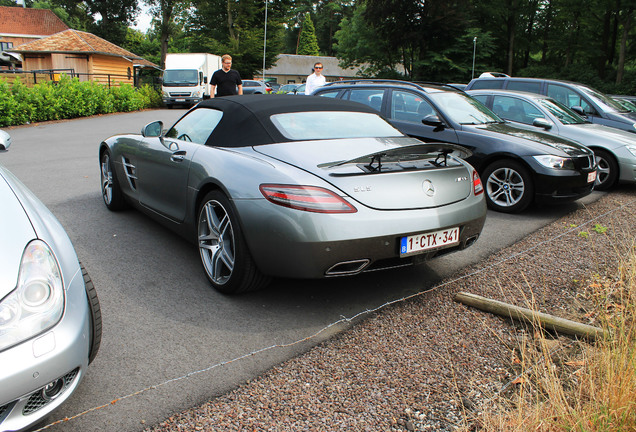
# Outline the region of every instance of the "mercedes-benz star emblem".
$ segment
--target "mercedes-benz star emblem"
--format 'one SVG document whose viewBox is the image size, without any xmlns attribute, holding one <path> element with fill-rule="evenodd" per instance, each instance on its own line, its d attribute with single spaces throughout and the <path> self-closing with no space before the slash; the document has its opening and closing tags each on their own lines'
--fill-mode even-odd
<svg viewBox="0 0 636 432">
<path fill-rule="evenodd" d="M 426 181 L 425 179 L 422 186 L 424 191 L 427 196 L 432 197 L 435 195 L 435 189 L 432 182 L 431 181 L 427 179 Z"/>
</svg>

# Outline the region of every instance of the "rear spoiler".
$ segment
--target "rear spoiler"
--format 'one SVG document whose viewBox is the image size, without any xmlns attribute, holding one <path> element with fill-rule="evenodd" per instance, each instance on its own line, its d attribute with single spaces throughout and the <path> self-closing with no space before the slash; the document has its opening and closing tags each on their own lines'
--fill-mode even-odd
<svg viewBox="0 0 636 432">
<path fill-rule="evenodd" d="M 442 167 L 447 166 L 447 160 L 450 154 L 454 157 L 465 159 L 471 156 L 472 152 L 465 148 L 455 144 L 435 142 L 436 143 L 426 143 L 397 147 L 372 153 L 345 161 L 331 162 L 325 163 L 318 165 L 319 168 L 330 169 L 352 164 L 355 165 L 362 165 L 372 172 L 381 172 L 383 163 L 411 162 L 425 158 L 429 159 L 435 155 L 436 159 L 433 163 L 437 166 Z"/>
</svg>

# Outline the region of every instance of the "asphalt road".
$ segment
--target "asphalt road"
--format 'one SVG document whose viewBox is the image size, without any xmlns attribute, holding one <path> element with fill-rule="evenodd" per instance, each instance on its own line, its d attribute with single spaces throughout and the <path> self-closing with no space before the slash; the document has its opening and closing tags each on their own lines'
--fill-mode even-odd
<svg viewBox="0 0 636 432">
<path fill-rule="evenodd" d="M 52 431 L 138 431 L 169 416 L 220 394 L 313 346 L 346 327 L 344 323 L 320 331 L 343 317 L 349 317 L 435 285 L 440 280 L 510 244 L 600 195 L 595 193 L 581 201 L 556 207 L 532 208 L 524 214 L 511 216 L 489 212 L 484 233 L 473 247 L 417 267 L 321 281 L 276 280 L 265 290 L 240 296 L 225 296 L 210 288 L 200 265 L 196 247 L 133 210 L 117 213 L 108 212 L 101 199 L 97 149 L 101 139 L 116 133 L 137 132 L 150 121 L 161 120 L 168 126 L 185 110 L 155 110 L 17 127 L 6 130 L 12 135 L 13 145 L 8 152 L 0 154 L 0 161 L 22 180 L 51 210 L 66 228 L 83 263 L 92 277 L 101 302 L 103 317 L 103 340 L 99 354 L 73 397 L 40 426 L 68 417 L 80 416 L 46 429 Z M 319 336 L 289 346 L 278 347 L 305 339 L 319 332 Z"/>
</svg>

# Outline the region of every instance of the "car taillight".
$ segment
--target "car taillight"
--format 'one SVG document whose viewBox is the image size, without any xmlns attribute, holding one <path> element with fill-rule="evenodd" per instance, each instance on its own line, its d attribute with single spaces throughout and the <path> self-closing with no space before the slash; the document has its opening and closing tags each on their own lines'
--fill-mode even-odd
<svg viewBox="0 0 636 432">
<path fill-rule="evenodd" d="M 354 213 L 358 210 L 342 198 L 329 190 L 320 187 L 308 186 L 262 184 L 259 189 L 266 199 L 275 204 L 300 210 L 312 212 L 325 213 Z"/>
<path fill-rule="evenodd" d="M 474 195 L 476 196 L 480 194 L 484 191 L 482 182 L 477 171 L 473 170 L 473 187 Z"/>
</svg>

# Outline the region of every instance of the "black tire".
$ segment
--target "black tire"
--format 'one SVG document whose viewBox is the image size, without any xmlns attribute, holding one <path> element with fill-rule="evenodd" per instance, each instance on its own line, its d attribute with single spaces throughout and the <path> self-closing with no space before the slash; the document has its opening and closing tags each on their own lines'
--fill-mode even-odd
<svg viewBox="0 0 636 432">
<path fill-rule="evenodd" d="M 604 191 L 611 189 L 617 182 L 619 175 L 619 169 L 618 164 L 613 156 L 607 151 L 599 149 L 594 149 L 595 158 L 598 166 L 597 177 L 594 188 L 595 190 Z"/>
<path fill-rule="evenodd" d="M 88 359 L 90 364 L 95 358 L 100 348 L 102 336 L 102 318 L 100 305 L 96 290 L 88 273 L 84 266 L 80 263 L 81 269 L 86 291 L 90 315 L 90 345 Z"/>
<path fill-rule="evenodd" d="M 124 209 L 126 205 L 120 185 L 115 172 L 113 169 L 113 161 L 109 150 L 104 150 L 100 157 L 100 174 L 102 197 L 108 209 L 114 211 Z"/>
<path fill-rule="evenodd" d="M 198 211 L 197 228 L 197 241 L 202 265 L 209 281 L 216 290 L 228 294 L 237 294 L 262 288 L 269 283 L 269 277 L 264 276 L 257 268 L 246 245 L 238 219 L 232 206 L 227 197 L 221 191 L 211 191 L 205 196 Z"/>
<path fill-rule="evenodd" d="M 485 169 L 482 176 L 486 194 L 486 199 L 488 207 L 496 211 L 507 213 L 517 213 L 526 209 L 532 202 L 534 198 L 534 188 L 531 176 L 526 168 L 516 161 L 507 159 L 494 162 Z"/>
</svg>

